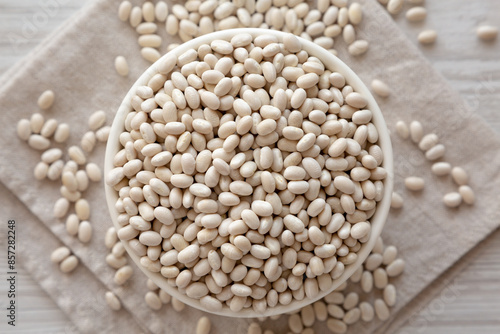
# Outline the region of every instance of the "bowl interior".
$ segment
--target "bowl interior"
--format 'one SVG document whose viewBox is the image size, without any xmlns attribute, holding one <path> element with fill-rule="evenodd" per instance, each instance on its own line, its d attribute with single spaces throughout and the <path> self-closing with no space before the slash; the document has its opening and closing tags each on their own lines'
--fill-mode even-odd
<svg viewBox="0 0 500 334">
<path fill-rule="evenodd" d="M 371 233 L 369 241 L 363 244 L 358 253 L 358 257 L 355 263 L 346 266 L 344 273 L 334 281 L 330 290 L 321 292 L 315 299 L 304 298 L 300 301 L 292 301 L 288 306 L 278 305 L 266 310 L 265 316 L 269 316 L 294 311 L 324 297 L 346 281 L 365 260 L 373 248 L 377 239 L 381 233 L 389 211 L 393 184 L 393 158 L 391 142 L 385 121 L 379 107 L 368 89 L 357 75 L 344 63 L 338 58 L 323 48 L 309 41 L 299 38 L 302 44 L 302 48 L 307 51 L 309 55 L 319 58 L 329 70 L 338 72 L 344 75 L 348 84 L 356 91 L 363 95 L 368 101 L 367 109 L 371 110 L 373 114 L 372 121 L 379 133 L 379 143 L 384 155 L 383 166 L 387 172 L 387 176 L 384 182 L 384 195 L 382 200 L 378 202 L 376 211 L 371 220 Z M 145 85 L 153 75 L 157 73 L 157 62 L 149 67 L 139 78 L 131 88 L 121 104 L 113 122 L 106 149 L 105 158 L 105 175 L 114 168 L 113 158 L 120 149 L 119 136 L 124 130 L 124 123 L 126 115 L 132 110 L 130 99 L 134 96 L 137 87 Z M 232 36 L 241 33 L 250 33 L 254 38 L 259 35 L 267 34 L 276 35 L 281 42 L 285 33 L 279 31 L 250 28 L 234 29 L 211 33 L 186 42 L 169 52 L 178 56 L 190 49 L 196 49 L 203 44 L 207 44 L 216 39 L 230 40 Z M 128 254 L 141 270 L 161 288 L 177 299 L 190 306 L 206 311 L 199 301 L 190 298 L 168 284 L 166 279 L 159 273 L 153 273 L 142 267 L 139 262 L 140 258 L 134 253 L 127 242 L 123 242 Z M 105 185 L 106 198 L 113 224 L 117 230 L 121 227 L 117 222 L 118 213 L 114 207 L 119 194 L 111 187 Z M 224 305 L 222 311 L 213 313 L 226 316 L 247 318 L 263 316 L 250 308 L 244 309 L 236 314 Z"/>
</svg>

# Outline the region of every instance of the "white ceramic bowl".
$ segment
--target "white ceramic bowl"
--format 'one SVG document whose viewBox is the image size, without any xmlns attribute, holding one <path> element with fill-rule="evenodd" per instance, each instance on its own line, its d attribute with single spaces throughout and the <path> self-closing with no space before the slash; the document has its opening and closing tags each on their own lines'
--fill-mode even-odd
<svg viewBox="0 0 500 334">
<path fill-rule="evenodd" d="M 290 312 L 301 308 L 322 298 L 346 281 L 365 260 L 373 248 L 383 228 L 389 211 L 393 186 L 393 154 L 389 134 L 381 111 L 369 90 L 354 72 L 338 58 L 323 48 L 309 41 L 300 38 L 303 48 L 312 56 L 319 58 L 329 70 L 338 72 L 344 75 L 348 84 L 352 86 L 355 91 L 367 98 L 368 102 L 367 108 L 373 112 L 373 122 L 379 132 L 379 143 L 384 155 L 383 165 L 389 176 L 384 181 L 384 197 L 377 205 L 377 209 L 371 220 L 371 235 L 369 241 L 364 244 L 358 252 L 358 257 L 356 262 L 346 267 L 344 272 L 340 277 L 333 281 L 333 285 L 329 291 L 320 292 L 315 299 L 304 298 L 300 301 L 293 301 L 288 305 L 284 306 L 280 305 L 267 309 L 264 315 L 268 316 Z M 124 121 L 127 114 L 132 110 L 131 99 L 135 94 L 136 88 L 147 84 L 148 80 L 157 72 L 156 67 L 159 62 L 155 62 L 143 73 L 131 88 L 121 104 L 113 122 L 106 149 L 105 164 L 105 176 L 113 167 L 113 158 L 120 148 L 119 139 L 120 133 L 124 131 Z M 239 33 L 249 33 L 255 37 L 264 34 L 275 35 L 281 42 L 285 33 L 277 31 L 252 28 L 235 29 L 216 32 L 202 36 L 182 44 L 169 52 L 178 56 L 190 49 L 196 49 L 203 44 L 208 44 L 212 41 L 218 39 L 230 40 L 233 36 Z M 128 242 L 124 242 L 125 248 L 132 259 L 146 275 L 161 288 L 174 297 L 188 305 L 204 311 L 210 312 L 204 308 L 198 300 L 190 298 L 168 284 L 166 279 L 159 273 L 152 273 L 140 265 L 139 258 L 131 249 Z M 113 223 L 117 230 L 121 227 L 117 223 L 118 214 L 115 208 L 115 203 L 118 198 L 118 194 L 113 188 L 106 185 L 105 189 L 107 202 Z M 244 309 L 236 313 L 232 312 L 225 304 L 221 312 L 214 312 L 220 315 L 244 318 L 263 316 L 255 312 L 252 308 Z"/>
</svg>

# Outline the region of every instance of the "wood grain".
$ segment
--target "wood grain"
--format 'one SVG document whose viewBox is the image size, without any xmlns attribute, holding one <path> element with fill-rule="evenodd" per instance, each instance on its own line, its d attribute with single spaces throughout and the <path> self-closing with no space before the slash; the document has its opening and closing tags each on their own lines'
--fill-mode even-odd
<svg viewBox="0 0 500 334">
<path fill-rule="evenodd" d="M 500 22 L 500 0 L 441 0 L 425 2 L 429 17 L 423 23 L 411 24 L 404 19 L 404 11 L 394 19 L 416 45 L 417 33 L 425 28 L 435 29 L 439 35 L 437 43 L 432 46 L 418 46 L 429 61 L 463 97 L 470 109 L 483 117 L 500 134 L 500 40 L 489 43 L 481 42 L 476 38 L 474 30 L 480 24 Z M 476 333 L 495 334 L 500 333 L 500 231 L 496 231 L 487 241 L 481 244 L 478 257 L 426 307 L 401 329 L 399 333 Z M 70 0 L 49 1 L 27 0 L 0 0 L 0 75 L 25 55 L 88 1 Z M 26 272 L 20 268 L 18 278 L 19 303 L 20 313 L 18 325 L 15 329 L 9 328 L 9 332 L 24 333 L 65 333 L 71 328 L 71 324 L 50 298 Z M 0 305 L 2 310 L 5 302 L 4 293 L 6 286 L 3 278 L 0 287 Z M 0 273 L 6 273 L 6 262 L 0 260 Z M 0 323 L 0 332 L 5 332 L 5 323 L 2 319 Z M 0 227 L 0 236 L 4 236 L 5 228 L 3 223 Z M 5 247 L 5 237 L 0 240 L 2 251 Z M 55 6 L 46 5 L 53 3 L 59 4 Z"/>
</svg>

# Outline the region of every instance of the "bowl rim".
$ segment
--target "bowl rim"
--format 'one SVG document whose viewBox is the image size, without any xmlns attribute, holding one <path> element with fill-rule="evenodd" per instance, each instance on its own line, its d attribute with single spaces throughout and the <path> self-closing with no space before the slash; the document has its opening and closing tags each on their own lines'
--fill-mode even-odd
<svg viewBox="0 0 500 334">
<path fill-rule="evenodd" d="M 278 305 L 271 308 L 267 308 L 264 314 L 257 313 L 251 308 L 243 309 L 238 312 L 233 312 L 223 303 L 222 311 L 213 311 L 205 309 L 199 300 L 190 298 L 167 283 L 167 279 L 159 273 L 150 272 L 140 264 L 140 258 L 131 248 L 128 242 L 122 241 L 128 254 L 143 273 L 162 289 L 173 297 L 190 306 L 206 312 L 229 317 L 248 318 L 276 315 L 295 311 L 324 297 L 345 282 L 363 263 L 370 253 L 382 231 L 388 215 L 393 188 L 393 155 L 391 142 L 388 129 L 382 113 L 372 94 L 359 77 L 345 63 L 325 49 L 318 45 L 297 36 L 302 44 L 302 49 L 321 60 L 327 69 L 336 71 L 344 75 L 346 82 L 367 99 L 368 103 L 367 109 L 371 110 L 373 114 L 372 121 L 378 131 L 379 138 L 378 143 L 383 153 L 383 160 L 382 165 L 387 172 L 387 176 L 384 181 L 384 192 L 382 200 L 377 203 L 377 208 L 370 220 L 371 224 L 371 234 L 369 239 L 357 253 L 358 257 L 354 263 L 346 266 L 343 274 L 338 278 L 334 280 L 330 289 L 321 292 L 313 299 L 306 297 L 299 301 L 293 301 L 287 305 Z M 135 94 L 137 87 L 146 85 L 151 77 L 158 73 L 157 66 L 167 55 L 174 54 L 178 57 L 189 49 L 196 49 L 203 44 L 207 44 L 216 39 L 230 40 L 235 34 L 248 33 L 254 37 L 266 34 L 276 36 L 281 43 L 286 33 L 279 31 L 254 28 L 239 28 L 210 33 L 196 38 L 180 45 L 167 53 L 154 63 L 137 79 L 124 98 L 114 118 L 106 147 L 104 171 L 105 176 L 114 168 L 113 159 L 120 148 L 119 136 L 124 130 L 124 123 L 127 113 L 133 110 L 131 100 Z M 118 192 L 104 182 L 106 200 L 113 225 L 118 231 L 121 227 L 117 221 L 118 213 L 115 208 L 115 203 L 119 197 Z"/>
</svg>

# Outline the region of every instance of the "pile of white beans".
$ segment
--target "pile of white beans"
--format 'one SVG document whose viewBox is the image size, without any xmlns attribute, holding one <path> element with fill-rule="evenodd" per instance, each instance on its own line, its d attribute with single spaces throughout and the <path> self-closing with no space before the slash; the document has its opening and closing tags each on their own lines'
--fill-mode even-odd
<svg viewBox="0 0 500 334">
<path fill-rule="evenodd" d="M 161 57 L 160 50 L 163 40 L 159 31 L 161 25 L 168 35 L 178 37 L 184 42 L 199 36 L 216 31 L 237 28 L 257 28 L 278 30 L 292 33 L 323 47 L 336 56 L 337 52 L 334 47 L 336 37 L 340 36 L 348 46 L 348 52 L 355 57 L 363 54 L 369 49 L 369 43 L 365 40 L 357 38 L 355 27 L 362 22 L 363 15 L 360 3 L 353 2 L 349 5 L 347 0 L 319 0 L 313 5 L 301 0 L 193 0 L 189 0 L 182 4 L 167 5 L 164 1 L 159 1 L 154 4 L 148 0 L 140 6 L 133 6 L 131 2 L 126 0 L 121 3 L 118 9 L 118 16 L 120 20 L 129 22 L 139 35 L 138 40 L 142 57 L 152 63 Z M 128 65 L 125 57 L 119 55 L 115 60 L 115 67 L 118 73 L 123 76 L 128 75 Z M 179 44 L 171 43 L 167 46 L 169 51 Z"/>
<path fill-rule="evenodd" d="M 325 323 L 324 328 L 333 333 L 346 333 L 350 327 L 359 322 L 368 323 L 376 319 L 386 321 L 390 316 L 390 309 L 397 303 L 397 290 L 390 280 L 401 275 L 405 267 L 404 259 L 398 258 L 398 252 L 396 247 L 391 245 L 385 246 L 383 240 L 379 238 L 372 252 L 364 263 L 349 280 L 322 299 L 289 314 L 287 321 L 288 333 L 304 334 L 315 334 L 316 323 Z M 199 319 L 196 328 L 196 334 L 209 334 L 211 329 L 211 323 L 209 318 L 205 316 Z M 263 330 L 267 325 L 262 326 L 258 322 L 254 322 L 249 325 L 247 334 L 274 334 L 272 330 Z M 277 321 L 282 317 L 279 315 L 268 318 L 258 318 L 261 322 L 267 320 Z"/>
<path fill-rule="evenodd" d="M 147 86 L 139 86 L 131 102 L 133 109 L 126 117 L 125 130 L 120 136 L 121 149 L 114 158 L 115 168 L 108 173 L 105 181 L 120 194 L 115 207 L 119 213 L 117 234 L 122 241 L 139 240 L 132 244 L 144 267 L 153 272 L 160 272 L 169 283 L 191 298 L 198 299 L 207 310 L 220 311 L 225 303 L 234 312 L 249 307 L 262 314 L 268 307 L 290 304 L 292 300 L 313 299 L 343 273 L 345 266 L 355 262 L 361 245 L 370 238 L 370 220 L 383 194 L 383 181 L 387 173 L 381 166 L 384 154 L 377 144 L 378 134 L 365 98 L 350 87 L 341 73 L 327 70 L 319 59 L 309 56 L 295 36 L 288 33 L 281 42 L 273 35 L 262 35 L 255 38 L 248 34 L 238 34 L 229 41 L 217 40 L 186 52 L 178 57 L 172 54 L 162 59 Z"/>
<path fill-rule="evenodd" d="M 397 293 L 395 285 L 391 284 L 391 280 L 402 274 L 405 268 L 405 261 L 398 257 L 398 251 L 396 247 L 391 245 L 384 245 L 383 239 L 379 237 L 372 252 L 362 265 L 351 277 L 348 282 L 344 283 L 322 299 L 289 314 L 287 322 L 289 331 L 299 334 L 303 333 L 314 334 L 313 328 L 317 322 L 322 323 L 331 333 L 346 333 L 349 327 L 359 322 L 368 323 L 376 319 L 384 321 L 390 317 L 390 309 L 397 303 Z M 166 304 L 171 304 L 173 310 L 180 313 L 186 308 L 183 303 L 169 295 L 152 281 L 148 279 L 146 285 L 149 291 L 144 295 L 144 301 L 151 310 L 158 311 Z M 110 228 L 106 234 L 105 241 L 107 247 L 111 249 L 111 254 L 116 255 L 120 258 L 124 256 L 122 244 L 118 241 L 114 228 Z M 201 316 L 196 325 L 196 334 L 210 334 L 212 325 L 210 319 L 206 316 Z M 117 311 L 121 309 L 121 303 L 118 297 L 111 291 L 107 291 L 104 296 L 107 303 L 111 309 Z M 254 322 L 248 326 L 247 334 L 274 334 L 272 330 L 263 330 L 260 323 Z M 261 322 L 268 320 L 275 321 L 282 319 L 280 315 L 257 318 Z M 115 283 L 123 284 L 123 280 L 117 283 L 115 276 Z M 53 253 L 59 253 L 59 249 Z"/>
<path fill-rule="evenodd" d="M 473 205 L 475 201 L 475 194 L 469 183 L 469 177 L 464 168 L 457 166 L 452 168 L 451 164 L 445 161 L 437 161 L 444 157 L 446 150 L 445 144 L 439 143 L 439 136 L 434 133 L 425 134 L 422 124 L 418 121 L 414 120 L 408 125 L 403 121 L 396 122 L 396 131 L 401 139 L 406 139 L 410 138 L 412 142 L 416 144 L 420 150 L 424 152 L 425 158 L 433 163 L 431 170 L 434 175 L 441 177 L 451 175 L 453 181 L 458 187 L 457 191 L 447 193 L 443 197 L 443 202 L 447 207 L 454 208 L 464 203 L 468 205 Z M 405 179 L 405 185 L 408 190 L 413 191 L 423 191 L 425 184 L 424 179 L 418 176 L 410 176 Z M 394 193 L 391 204 L 393 208 L 398 208 L 402 207 L 403 199 L 399 194 Z"/>
<path fill-rule="evenodd" d="M 70 235 L 76 237 L 81 243 L 88 244 L 92 239 L 92 226 L 89 220 L 91 211 L 89 203 L 83 196 L 88 187 L 90 182 L 100 182 L 102 177 L 101 168 L 95 163 L 88 161 L 88 157 L 92 152 L 98 142 L 106 142 L 111 128 L 105 125 L 107 115 L 102 111 L 96 111 L 89 116 L 88 125 L 89 130 L 82 137 L 79 145 L 73 145 L 68 147 L 65 154 L 64 150 L 71 133 L 69 124 L 61 123 L 52 118 L 46 120 L 44 115 L 38 112 L 33 113 L 30 119 L 20 119 L 17 125 L 17 134 L 20 139 L 26 142 L 32 149 L 41 151 L 40 160 L 36 165 L 33 172 L 35 179 L 39 181 L 45 181 L 60 182 L 60 198 L 54 202 L 53 214 L 56 219 L 65 219 L 66 232 Z M 62 272 L 69 273 L 77 267 L 79 260 L 75 255 L 71 255 L 69 248 L 61 247 L 53 251 L 51 260 L 59 265 Z M 48 113 L 54 102 L 56 95 L 52 90 L 45 90 L 39 97 L 37 103 L 39 108 Z"/>
</svg>

